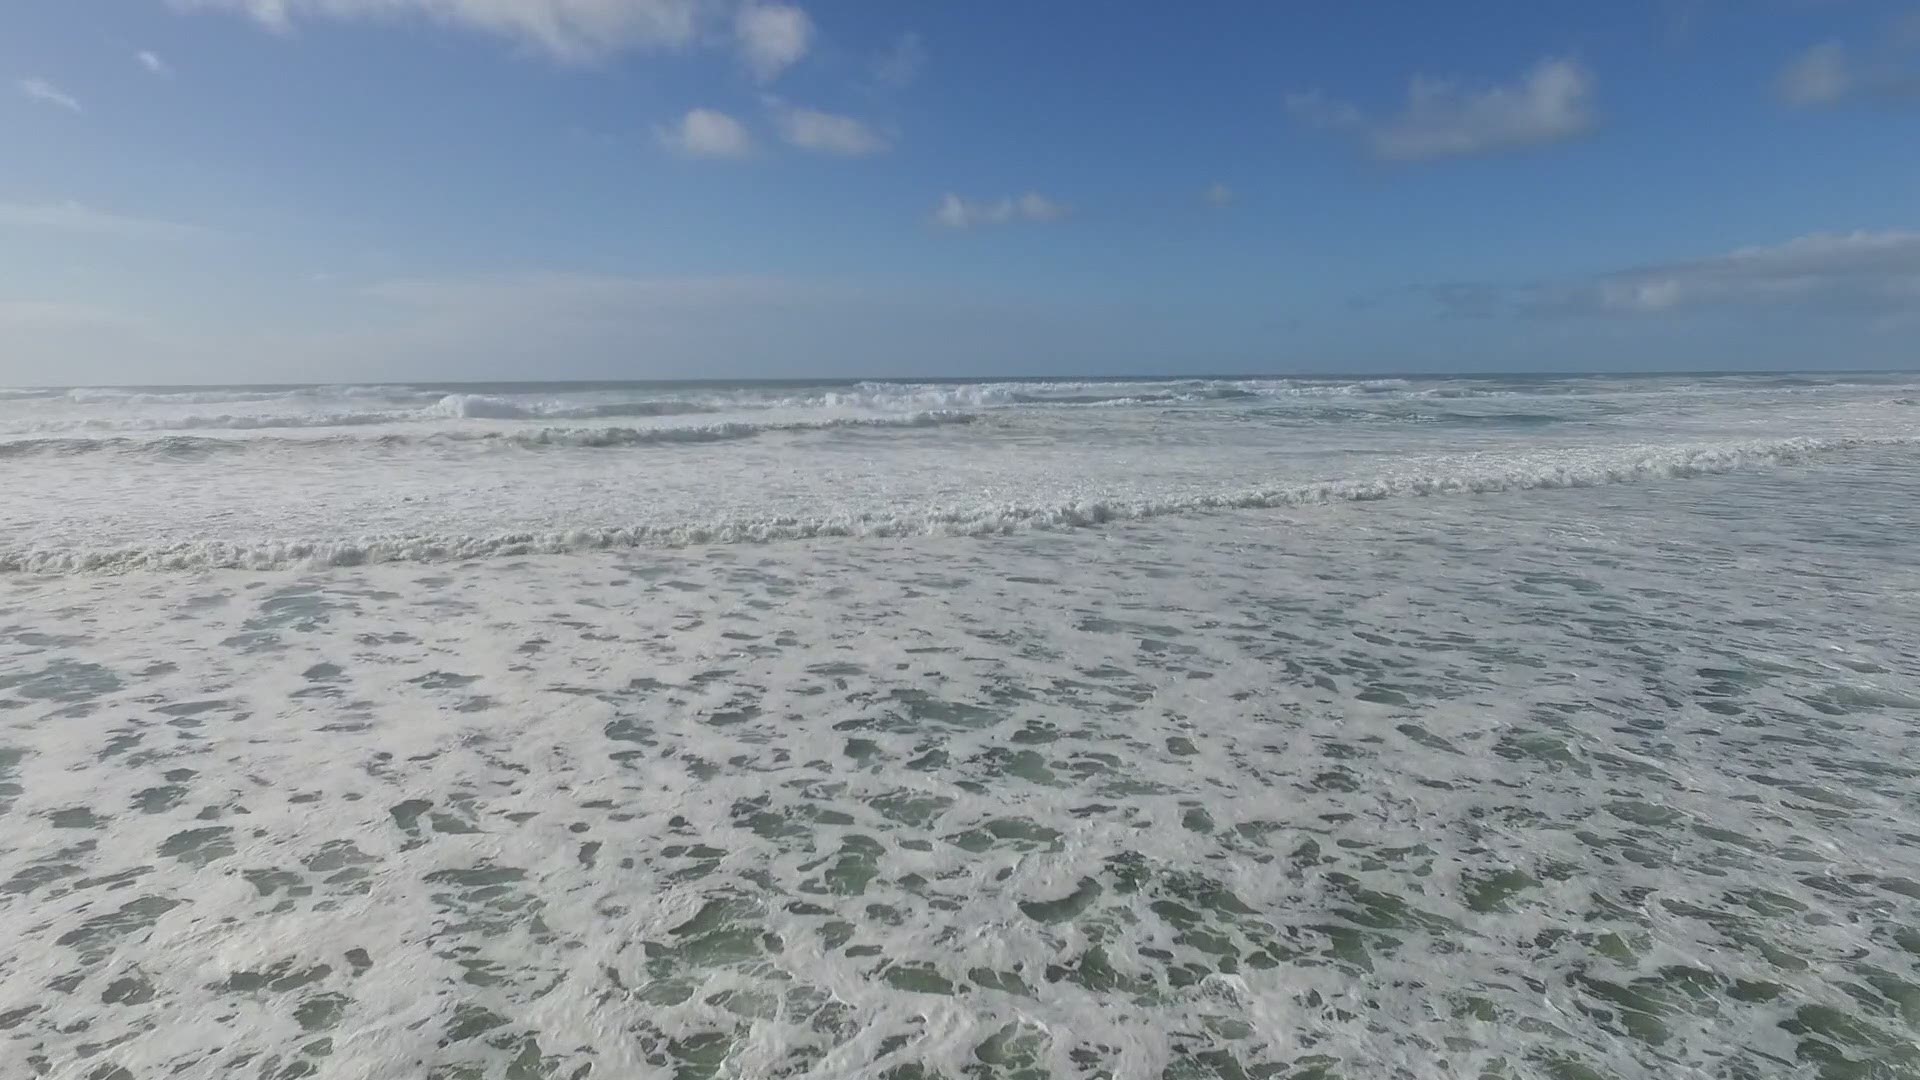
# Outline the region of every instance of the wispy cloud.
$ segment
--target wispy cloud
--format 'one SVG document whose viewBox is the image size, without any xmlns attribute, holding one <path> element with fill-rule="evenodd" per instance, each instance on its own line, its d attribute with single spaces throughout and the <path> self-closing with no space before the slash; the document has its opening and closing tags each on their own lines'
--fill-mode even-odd
<svg viewBox="0 0 1920 1080">
<path fill-rule="evenodd" d="M 1891 230 L 1810 234 L 1775 245 L 1750 247 L 1711 257 L 1634 268 L 1583 279 L 1513 287 L 1452 284 L 1433 289 L 1433 297 L 1456 314 L 1484 315 L 1507 311 L 1536 314 L 1642 316 L 1716 309 L 1825 311 L 1838 314 L 1880 314 L 1914 310 L 1920 306 L 1920 232 Z"/>
<path fill-rule="evenodd" d="M 565 62 L 588 62 L 633 49 L 683 48 L 694 44 L 715 4 L 709 0 L 167 0 L 174 9 L 184 11 L 217 11 L 245 15 L 270 30 L 287 33 L 301 20 L 323 19 L 376 21 L 409 18 L 452 25 L 527 44 Z"/>
<path fill-rule="evenodd" d="M 1070 212 L 1067 206 L 1034 192 L 1015 198 L 1010 197 L 992 201 L 972 200 L 950 193 L 944 196 L 932 215 L 934 224 L 953 229 L 964 229 L 985 225 L 999 225 L 1020 221 L 1042 223 L 1058 221 Z"/>
<path fill-rule="evenodd" d="M 1920 99 L 1920 70 L 1901 52 L 1920 48 L 1920 13 L 1915 13 L 1911 30 L 1906 22 L 1897 22 L 1882 38 L 1881 47 L 1866 59 L 1857 58 L 1841 41 L 1829 41 L 1811 47 L 1786 64 L 1776 79 L 1775 89 L 1782 102 L 1798 108 L 1831 107 L 1854 99 Z"/>
<path fill-rule="evenodd" d="M 168 77 L 173 73 L 171 66 L 161 57 L 157 53 L 142 49 L 135 54 L 135 59 L 146 71 L 157 76 Z"/>
<path fill-rule="evenodd" d="M 78 100 L 43 78 L 29 77 L 19 81 L 18 88 L 29 99 L 77 113 L 84 113 L 84 108 Z"/>
<path fill-rule="evenodd" d="M 1378 159 L 1407 162 L 1476 155 L 1557 142 L 1589 132 L 1597 121 L 1592 104 L 1594 80 L 1585 67 L 1572 59 L 1543 59 L 1514 84 L 1470 88 L 1454 81 L 1415 77 L 1410 84 L 1404 109 L 1394 116 L 1376 120 L 1354 104 L 1329 97 L 1319 90 L 1289 95 L 1287 108 L 1301 122 L 1327 130 L 1355 133 Z"/>
<path fill-rule="evenodd" d="M 204 234 L 206 230 L 196 226 L 176 222 L 123 215 L 91 208 L 76 201 L 40 204 L 0 203 L 0 229 L 30 229 L 127 237 L 176 238 Z"/>
<path fill-rule="evenodd" d="M 926 51 L 921 36 L 916 32 L 907 32 L 900 35 L 892 47 L 875 62 L 873 69 L 874 77 L 881 85 L 897 89 L 906 87 L 916 80 L 926 65 Z"/>
<path fill-rule="evenodd" d="M 1367 123 L 1365 114 L 1356 105 L 1330 97 L 1323 91 L 1317 89 L 1289 94 L 1285 100 L 1287 109 L 1298 121 L 1320 129 L 1338 131 L 1363 129 Z"/>
<path fill-rule="evenodd" d="M 1847 96 L 1853 88 L 1853 76 L 1847 53 L 1842 43 L 1835 41 L 1814 46 L 1788 64 L 1777 79 L 1777 89 L 1780 96 L 1788 104 L 1805 107 L 1835 104 Z"/>
<path fill-rule="evenodd" d="M 676 153 L 689 158 L 720 159 L 742 159 L 752 155 L 752 140 L 744 125 L 724 112 L 698 107 L 689 111 L 675 124 L 660 130 L 657 135 L 663 146 Z"/>
<path fill-rule="evenodd" d="M 1235 192 L 1224 183 L 1216 182 L 1207 187 L 1202 193 L 1202 199 L 1208 206 L 1218 209 L 1223 209 L 1232 205 L 1236 198 Z"/>
<path fill-rule="evenodd" d="M 864 122 L 852 117 L 810 109 L 776 105 L 776 117 L 782 138 L 793 146 L 813 152 L 853 157 L 870 156 L 890 150 L 890 141 Z"/>
<path fill-rule="evenodd" d="M 1887 39 L 1893 47 L 1903 49 L 1920 49 L 1920 9 L 1916 9 L 1894 19 L 1890 25 Z"/>
<path fill-rule="evenodd" d="M 770 82 L 804 57 L 810 49 L 813 32 L 811 20 L 800 7 L 775 3 L 750 3 L 738 11 L 735 18 L 735 32 L 742 58 L 755 78 L 762 82 Z"/>
</svg>

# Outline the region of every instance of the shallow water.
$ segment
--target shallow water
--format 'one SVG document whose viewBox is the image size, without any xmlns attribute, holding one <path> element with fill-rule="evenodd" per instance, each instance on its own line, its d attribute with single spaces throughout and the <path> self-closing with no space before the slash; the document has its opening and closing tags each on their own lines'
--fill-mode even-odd
<svg viewBox="0 0 1920 1080">
<path fill-rule="evenodd" d="M 1920 568 L 1919 458 L 1885 399 L 1805 405 L 1776 387 L 1765 405 L 1713 403 L 1705 423 L 1827 443 L 1800 451 L 1532 482 L 1382 490 L 1366 500 L 1187 505 L 1097 528 L 1023 527 L 989 536 L 857 535 L 340 566 L 14 573 L 0 579 L 0 1076 L 640 1077 L 1906 1077 L 1920 1074 Z M 1213 412 L 1194 420 L 1130 416 L 1131 438 L 1218 444 L 1260 421 Z M 1514 452 L 1422 443 L 1408 454 L 1622 455 L 1590 434 Z M 993 439 L 964 424 L 904 432 L 909 439 Z M 224 535 L 178 508 L 174 528 Z"/>
</svg>

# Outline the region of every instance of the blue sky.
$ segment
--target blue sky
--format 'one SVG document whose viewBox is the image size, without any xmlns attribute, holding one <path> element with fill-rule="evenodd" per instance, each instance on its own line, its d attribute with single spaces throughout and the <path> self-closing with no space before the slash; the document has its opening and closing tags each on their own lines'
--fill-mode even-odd
<svg viewBox="0 0 1920 1080">
<path fill-rule="evenodd" d="M 1642 3 L 1175 3 L 649 0 L 21 0 L 0 47 L 0 383 L 988 374 L 1920 366 L 1920 0 L 1648 0 Z"/>
</svg>

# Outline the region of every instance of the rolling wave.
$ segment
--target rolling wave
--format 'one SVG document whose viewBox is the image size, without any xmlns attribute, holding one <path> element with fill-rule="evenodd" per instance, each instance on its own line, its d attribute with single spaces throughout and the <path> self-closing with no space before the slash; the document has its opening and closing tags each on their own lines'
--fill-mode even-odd
<svg viewBox="0 0 1920 1080">
<path fill-rule="evenodd" d="M 1505 458 L 1495 455 L 1467 456 L 1446 469 L 1397 471 L 1375 476 L 1154 498 L 1086 500 L 1048 505 L 1013 504 L 923 508 L 891 512 L 730 518 L 698 523 L 658 523 L 469 535 L 390 535 L 347 539 L 246 542 L 199 541 L 147 547 L 0 550 L 0 572 L 45 574 L 230 568 L 260 570 L 346 566 L 388 562 L 425 562 L 596 550 L 834 538 L 922 536 L 987 536 L 1025 531 L 1093 527 L 1109 523 L 1232 510 L 1297 507 L 1401 498 L 1579 488 L 1721 474 L 1743 469 L 1795 464 L 1821 455 L 1864 449 L 1920 446 L 1920 436 L 1800 438 L 1765 441 L 1567 450 Z"/>
</svg>

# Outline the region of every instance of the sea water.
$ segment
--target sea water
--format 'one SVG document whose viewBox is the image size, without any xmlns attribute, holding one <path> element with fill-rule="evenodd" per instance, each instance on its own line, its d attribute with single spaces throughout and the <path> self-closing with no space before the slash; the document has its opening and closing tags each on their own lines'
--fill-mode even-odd
<svg viewBox="0 0 1920 1080">
<path fill-rule="evenodd" d="M 0 1077 L 608 1077 L 1908 1077 L 1920 1069 L 1920 378 L 1776 376 L 28 389 L 0 391 Z"/>
</svg>

